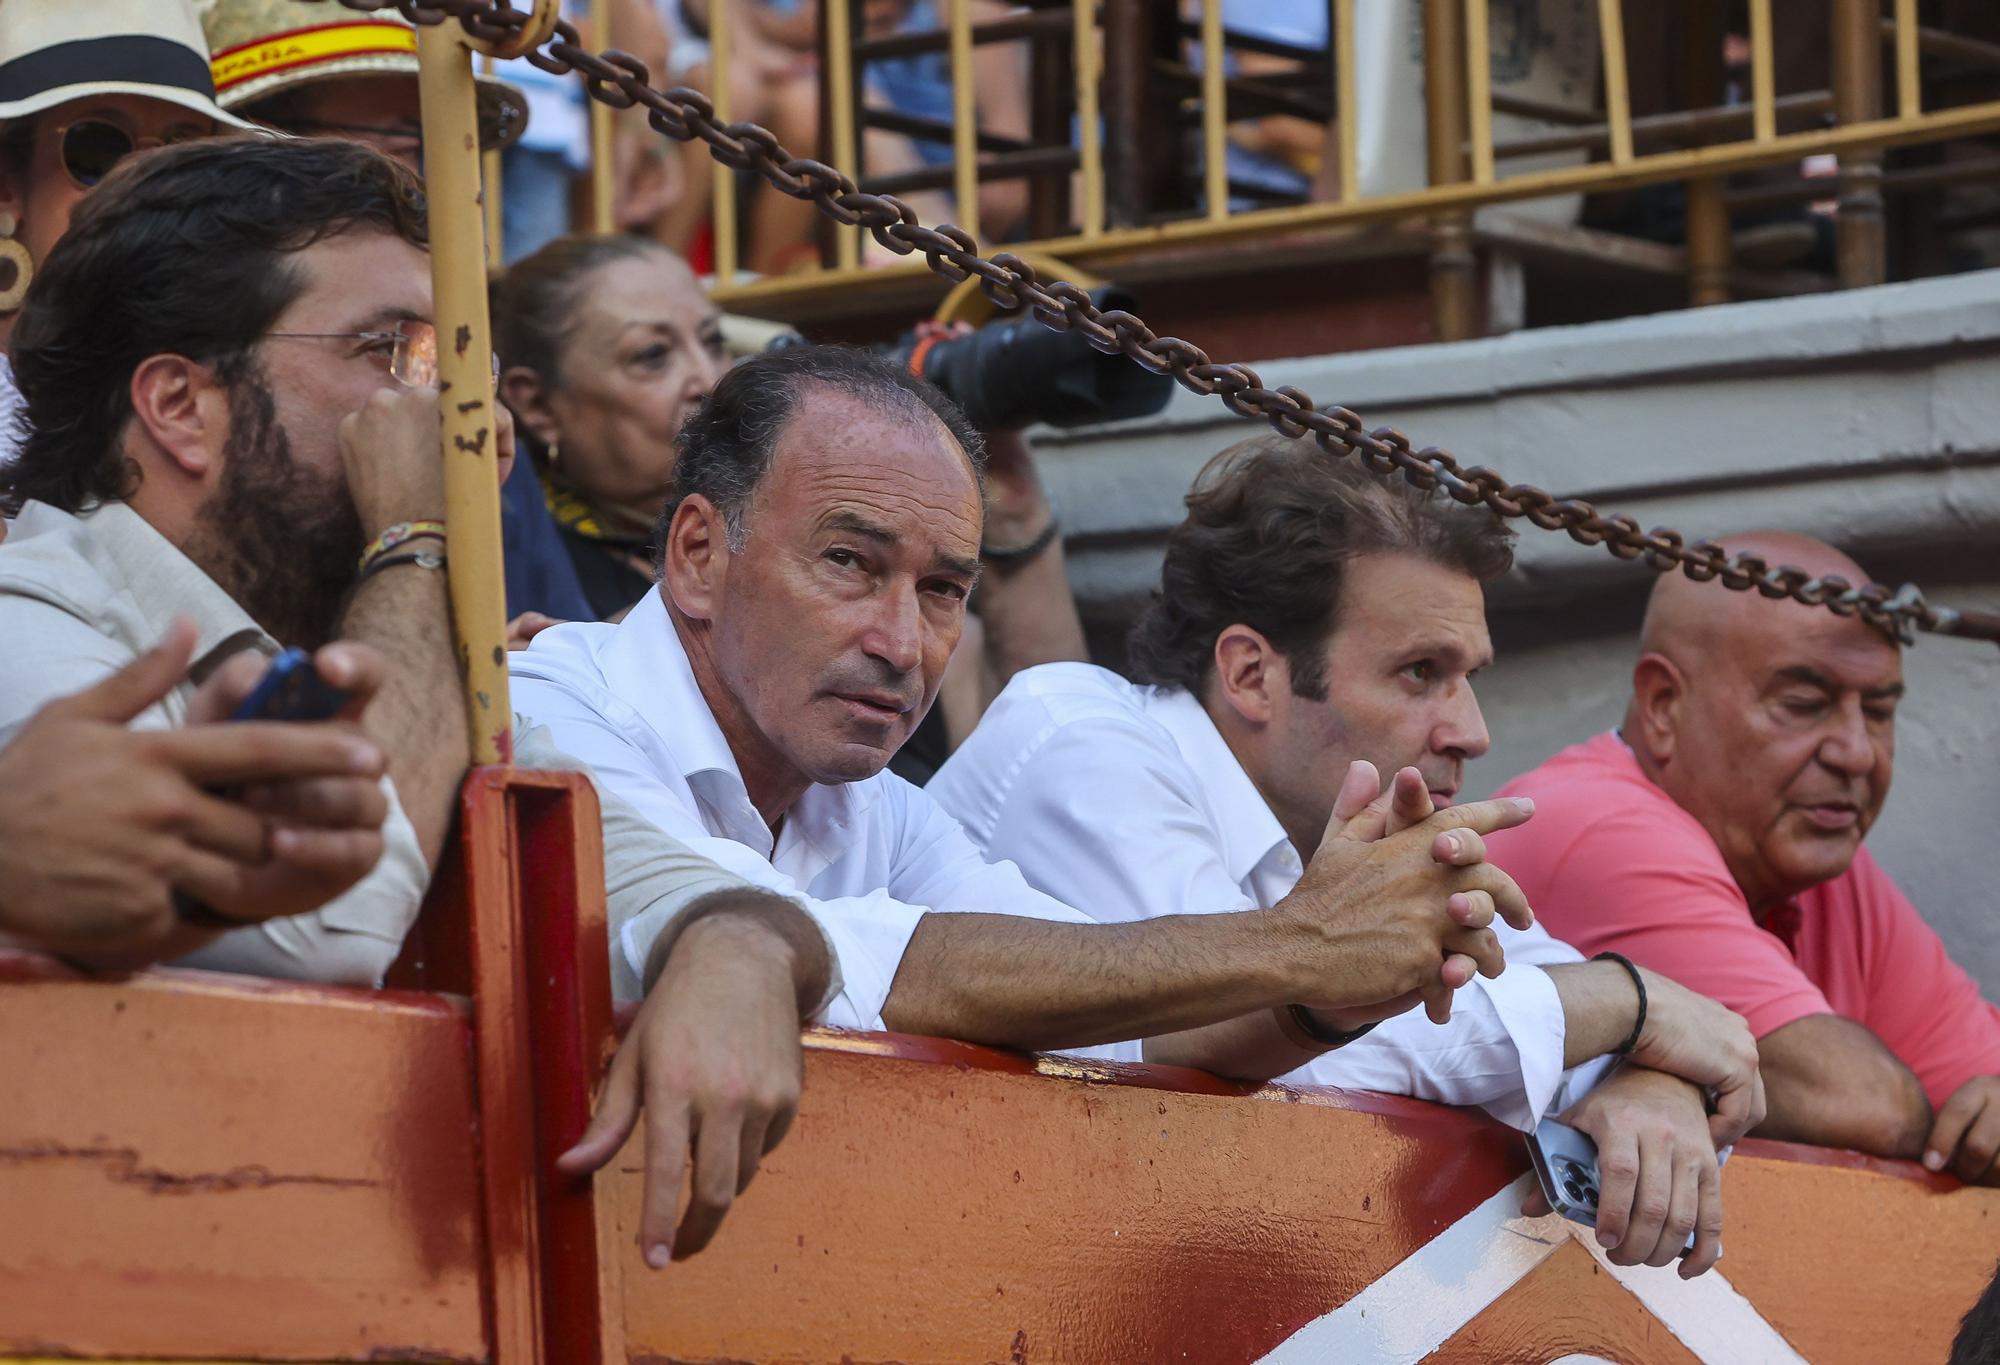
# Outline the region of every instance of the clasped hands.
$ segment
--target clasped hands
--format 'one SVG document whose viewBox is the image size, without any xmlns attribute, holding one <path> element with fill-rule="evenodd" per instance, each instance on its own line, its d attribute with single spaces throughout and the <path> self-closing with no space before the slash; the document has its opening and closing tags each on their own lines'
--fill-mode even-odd
<svg viewBox="0 0 2000 1365">
<path fill-rule="evenodd" d="M 1512 798 L 1481 801 L 1437 809 L 1417 768 L 1400 769 L 1385 792 L 1372 763 L 1351 763 L 1319 848 L 1296 887 L 1279 908 L 1313 937 L 1311 951 L 1325 952 L 1324 1001 L 1302 1000 L 1330 1031 L 1348 1032 L 1422 1005 L 1434 1024 L 1449 1022 L 1453 993 L 1479 975 L 1496 978 L 1505 968 L 1505 952 L 1491 926 L 1496 917 L 1521 931 L 1535 920 L 1521 890 L 1507 874 L 1486 861 L 1485 834 L 1524 823 L 1533 813 L 1533 802 Z"/>
</svg>

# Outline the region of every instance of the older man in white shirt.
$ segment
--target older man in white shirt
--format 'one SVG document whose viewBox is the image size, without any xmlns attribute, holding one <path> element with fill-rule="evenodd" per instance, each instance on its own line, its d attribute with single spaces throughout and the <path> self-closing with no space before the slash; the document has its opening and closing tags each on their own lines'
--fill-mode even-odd
<svg viewBox="0 0 2000 1365">
<path fill-rule="evenodd" d="M 1358 759 L 1396 771 L 1396 820 L 1420 819 L 1455 799 L 1465 761 L 1488 747 L 1470 677 L 1490 659 L 1480 584 L 1512 561 L 1506 533 L 1494 516 L 1378 479 L 1303 442 L 1259 436 L 1222 454 L 1197 481 L 1187 520 L 1170 534 L 1162 588 L 1133 634 L 1132 665 L 1148 686 L 1086 664 L 1050 664 L 1018 674 L 928 788 L 989 857 L 1013 859 L 1036 887 L 1109 920 L 1271 906 L 1290 893 L 1317 847 L 1343 773 Z M 1602 1082 L 1613 1050 L 1657 1072 L 1630 1065 L 1569 1110 L 1569 1120 L 1593 1133 L 1608 1156 L 1600 1234 L 1623 1241 L 1615 1257 L 1664 1265 L 1698 1223 L 1702 1236 L 1683 1273 L 1700 1273 L 1717 1255 L 1720 1211 L 1715 1152 L 1699 1086 L 1721 1090 L 1720 1136 L 1730 1140 L 1759 1105 L 1754 1055 L 1740 1018 L 1660 977 L 1615 962 L 1589 962 L 1533 925 L 1498 928 L 1512 970 L 1462 991 L 1444 1028 L 1408 1011 L 1336 1052 L 1268 1047 L 1255 1074 L 1477 1105 L 1525 1130 Z M 1244 1074 L 1210 1037 L 1161 1040 L 1148 1055 Z M 1636 1181 L 1611 1172 L 1626 1151 L 1639 1156 Z"/>
<path fill-rule="evenodd" d="M 1517 888 L 1484 863 L 1480 834 L 1523 819 L 1521 807 L 1487 802 L 1440 813 L 1392 836 L 1368 838 L 1372 786 L 1343 813 L 1358 824 L 1332 830 L 1295 892 L 1259 914 L 1174 916 L 1104 925 L 1031 888 L 1009 864 L 988 865 L 934 801 L 882 769 L 930 705 L 962 625 L 981 536 L 976 437 L 941 394 L 894 366 L 861 353 L 824 347 L 761 356 L 734 369 L 681 431 L 676 498 L 662 519 L 662 585 L 619 624 L 556 626 L 513 659 L 515 705 L 634 809 L 720 867 L 804 905 L 834 941 L 841 983 L 824 1019 L 1029 1048 L 1081 1047 L 1233 1025 L 1238 1016 L 1296 1007 L 1331 1039 L 1426 995 L 1440 1004 L 1474 972 L 1503 968 L 1488 925 L 1496 913 L 1528 923 Z M 645 926 L 620 931 L 626 973 L 650 952 Z"/>
</svg>

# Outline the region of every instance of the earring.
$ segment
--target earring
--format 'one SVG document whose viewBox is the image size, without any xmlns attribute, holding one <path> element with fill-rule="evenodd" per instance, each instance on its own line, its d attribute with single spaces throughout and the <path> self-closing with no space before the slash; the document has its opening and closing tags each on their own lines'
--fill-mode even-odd
<svg viewBox="0 0 2000 1365">
<path fill-rule="evenodd" d="M 19 223 L 14 214 L 0 213 L 0 314 L 12 314 L 20 308 L 34 273 L 34 262 L 26 247 L 14 238 Z"/>
<path fill-rule="evenodd" d="M 560 455 L 559 442 L 552 440 L 547 443 L 546 450 L 546 462 L 552 467 L 558 464 Z"/>
</svg>

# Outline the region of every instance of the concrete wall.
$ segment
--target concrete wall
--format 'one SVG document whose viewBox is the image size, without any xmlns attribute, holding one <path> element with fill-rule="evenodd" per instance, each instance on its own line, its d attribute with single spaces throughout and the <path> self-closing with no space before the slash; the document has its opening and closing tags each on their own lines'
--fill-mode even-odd
<svg viewBox="0 0 2000 1365">
<path fill-rule="evenodd" d="M 1266 384 L 1291 386 L 1520 480 L 1698 537 L 1772 525 L 1814 534 L 1850 550 L 1883 582 L 1917 581 L 1939 603 L 2000 606 L 2000 271 L 1881 288 L 1518 334 L 1493 340 L 1267 363 L 1259 370 Z M 1870 843 L 1963 962 L 2000 1000 L 2000 896 L 1981 856 L 2000 838 L 2000 648 L 1927 637 L 1909 652 L 1895 791 Z M 1573 740 L 1613 724 L 1620 713 L 1649 571 L 1527 525 L 1515 574 L 1491 594 L 1499 661 L 1480 686 L 1496 747 L 1470 773 L 1470 792 L 1480 795 Z M 1070 535 L 1072 571 L 1096 647 L 1112 663 L 1131 613 L 1156 584 L 1162 534 L 1180 517 L 1180 497 L 1206 457 L 1257 429 L 1211 400 L 1180 392 L 1158 419 L 1113 428 L 1036 434 L 1044 470 Z"/>
</svg>

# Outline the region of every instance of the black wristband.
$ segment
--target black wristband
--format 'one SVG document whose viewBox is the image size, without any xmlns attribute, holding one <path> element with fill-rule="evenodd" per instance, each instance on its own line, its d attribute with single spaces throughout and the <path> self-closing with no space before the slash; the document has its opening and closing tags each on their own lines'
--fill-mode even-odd
<svg viewBox="0 0 2000 1365">
<path fill-rule="evenodd" d="M 1594 956 L 1593 961 L 1612 961 L 1623 967 L 1631 979 L 1638 995 L 1638 1007 L 1636 1019 L 1630 1033 L 1624 1041 L 1611 1051 L 1617 1055 L 1627 1055 L 1638 1045 L 1647 1019 L 1647 993 L 1642 974 L 1636 966 L 1624 955 L 1615 952 L 1605 951 Z"/>
<path fill-rule="evenodd" d="M 982 544 L 979 553 L 982 561 L 998 565 L 1016 564 L 1032 559 L 1047 550 L 1060 533 L 1060 523 L 1052 513 L 1049 521 L 1042 531 L 1026 542 L 1013 546 L 993 546 Z"/>
<path fill-rule="evenodd" d="M 1308 1007 L 1294 1003 L 1284 1007 L 1292 1024 L 1314 1043 L 1331 1049 L 1343 1046 L 1364 1036 L 1376 1027 L 1376 1022 L 1371 1022 L 1351 1031 L 1341 1032 L 1328 1029 L 1322 1024 Z"/>
<path fill-rule="evenodd" d="M 405 564 L 413 564 L 426 569 L 443 569 L 447 563 L 445 554 L 419 550 L 412 552 L 392 554 L 375 559 L 356 576 L 357 586 L 389 568 Z"/>
</svg>

